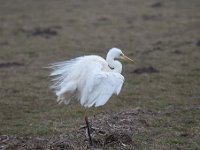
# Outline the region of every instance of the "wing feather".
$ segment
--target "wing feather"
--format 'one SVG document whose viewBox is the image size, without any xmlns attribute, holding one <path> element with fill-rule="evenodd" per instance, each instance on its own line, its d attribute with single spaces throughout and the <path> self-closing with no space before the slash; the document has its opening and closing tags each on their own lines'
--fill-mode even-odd
<svg viewBox="0 0 200 150">
<path fill-rule="evenodd" d="M 82 100 L 82 104 L 86 107 L 90 107 L 94 105 L 95 105 L 95 107 L 101 106 L 105 104 L 113 94 L 117 94 L 118 95 L 120 91 L 124 81 L 124 77 L 120 74 L 115 72 L 106 72 L 101 70 L 97 70 L 97 69 L 91 73 L 88 77 L 88 81 L 85 86 L 85 89 L 87 89 L 87 87 L 90 87 L 90 90 L 86 91 L 85 92 L 85 98 L 86 99 Z"/>
</svg>

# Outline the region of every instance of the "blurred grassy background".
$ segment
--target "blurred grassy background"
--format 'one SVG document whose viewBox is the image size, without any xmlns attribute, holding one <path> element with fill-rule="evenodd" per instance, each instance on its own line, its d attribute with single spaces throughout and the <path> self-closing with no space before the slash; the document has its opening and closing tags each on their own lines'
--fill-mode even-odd
<svg viewBox="0 0 200 150">
<path fill-rule="evenodd" d="M 172 144 L 183 143 L 189 138 L 194 138 L 194 140 L 188 142 L 188 147 L 199 148 L 200 99 L 200 67 L 199 69 L 200 61 L 200 11 L 200 0 L 162 0 L 158 1 L 152 0 L 128 0 L 92 1 L 94 0 L 76 1 L 70 0 L 66 1 L 44 0 L 39 1 L 25 0 L 6 1 L 0 0 L 0 127 L 0 134 L 27 136 L 49 136 L 58 134 L 69 131 L 73 128 L 78 128 L 80 124 L 84 124 L 83 118 L 84 110 L 79 103 L 74 103 L 68 106 L 58 105 L 55 100 L 56 98 L 49 88 L 50 83 L 49 70 L 42 68 L 54 62 L 66 60 L 83 55 L 95 54 L 105 57 L 108 50 L 113 47 L 117 47 L 121 49 L 130 57 L 135 59 L 137 63 L 135 65 L 129 64 L 123 64 L 123 74 L 126 80 L 122 92 L 118 97 L 114 96 L 104 107 L 90 110 L 91 115 L 106 114 L 134 108 L 138 107 L 145 108 L 160 112 L 168 112 L 164 115 L 162 120 L 153 120 L 157 126 L 150 131 L 163 137 L 159 144 L 164 144 L 161 142 L 167 141 Z M 158 70 L 158 72 L 152 73 L 144 73 L 140 74 L 134 73 L 136 69 L 150 66 Z M 186 131 L 191 135 L 181 138 L 177 138 L 175 133 L 179 131 Z M 143 141 L 152 134 L 140 135 L 134 138 Z M 172 124 L 172 128 L 166 129 L 162 125 L 164 121 Z"/>
</svg>

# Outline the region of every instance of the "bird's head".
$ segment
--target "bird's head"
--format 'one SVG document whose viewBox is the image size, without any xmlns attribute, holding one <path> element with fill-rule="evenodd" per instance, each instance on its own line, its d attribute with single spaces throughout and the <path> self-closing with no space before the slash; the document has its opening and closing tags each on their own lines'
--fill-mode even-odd
<svg viewBox="0 0 200 150">
<path fill-rule="evenodd" d="M 116 59 L 120 59 L 128 61 L 133 63 L 135 62 L 124 54 L 123 53 L 120 49 L 116 48 L 113 48 L 109 50 L 108 55 L 108 56 L 113 58 Z"/>
</svg>

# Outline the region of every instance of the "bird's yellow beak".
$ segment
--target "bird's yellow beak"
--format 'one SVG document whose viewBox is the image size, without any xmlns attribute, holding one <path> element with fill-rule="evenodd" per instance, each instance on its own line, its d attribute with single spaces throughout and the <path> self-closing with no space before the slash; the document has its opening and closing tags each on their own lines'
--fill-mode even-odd
<svg viewBox="0 0 200 150">
<path fill-rule="evenodd" d="M 135 63 L 135 61 L 123 54 L 120 58 L 124 60 L 128 61 L 132 63 Z"/>
</svg>

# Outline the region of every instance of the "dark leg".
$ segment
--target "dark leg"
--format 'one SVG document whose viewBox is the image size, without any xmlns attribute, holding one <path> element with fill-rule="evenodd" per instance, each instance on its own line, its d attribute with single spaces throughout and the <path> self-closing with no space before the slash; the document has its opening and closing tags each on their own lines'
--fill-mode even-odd
<svg viewBox="0 0 200 150">
<path fill-rule="evenodd" d="M 93 146 L 93 142 L 91 136 L 91 127 L 88 120 L 87 112 L 85 112 L 85 120 L 88 134 L 90 145 Z"/>
</svg>

